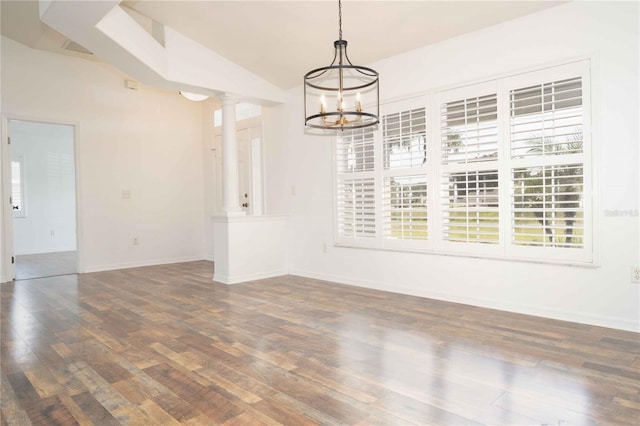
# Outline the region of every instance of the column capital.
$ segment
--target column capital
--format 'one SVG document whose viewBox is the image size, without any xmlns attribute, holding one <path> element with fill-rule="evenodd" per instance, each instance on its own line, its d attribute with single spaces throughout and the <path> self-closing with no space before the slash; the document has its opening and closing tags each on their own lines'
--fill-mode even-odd
<svg viewBox="0 0 640 426">
<path fill-rule="evenodd" d="M 216 97 L 220 102 L 221 100 L 222 105 L 234 105 L 238 103 L 239 103 L 242 98 L 238 95 L 237 95 L 230 93 L 223 93 L 216 96 Z"/>
</svg>

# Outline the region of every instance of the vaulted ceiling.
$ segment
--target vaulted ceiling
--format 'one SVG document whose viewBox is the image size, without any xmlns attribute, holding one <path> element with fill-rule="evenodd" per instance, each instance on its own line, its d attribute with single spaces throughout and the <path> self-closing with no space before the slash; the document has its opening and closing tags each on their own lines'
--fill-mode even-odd
<svg viewBox="0 0 640 426">
<path fill-rule="evenodd" d="M 225 58 L 279 88 L 287 89 L 301 84 L 304 73 L 315 67 L 327 65 L 333 57 L 333 41 L 338 38 L 338 1 L 123 1 L 120 6 L 141 24 L 148 23 L 161 24 L 178 32 L 205 48 Z M 343 5 L 343 38 L 349 41 L 349 55 L 354 63 L 365 65 L 381 59 L 555 6 L 565 1 L 368 1 L 344 0 Z M 2 34 L 34 48 L 87 57 L 92 55 L 70 51 L 62 48 L 69 43 L 69 34 L 63 35 L 39 20 L 38 1 L 10 1 L 2 0 Z M 108 61 L 97 52 L 93 56 Z M 83 40 L 72 40 L 82 45 Z M 77 2 L 79 8 L 86 2 Z"/>
</svg>

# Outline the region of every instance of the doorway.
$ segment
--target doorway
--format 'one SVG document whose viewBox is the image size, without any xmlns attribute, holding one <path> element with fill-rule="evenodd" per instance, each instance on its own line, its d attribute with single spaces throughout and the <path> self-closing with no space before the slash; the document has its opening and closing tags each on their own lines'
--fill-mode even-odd
<svg viewBox="0 0 640 426">
<path fill-rule="evenodd" d="M 74 142 L 75 127 L 70 125 L 10 119 L 8 123 L 11 157 L 11 205 L 13 217 L 13 251 L 15 258 L 15 279 L 20 280 L 78 273 L 78 265 L 76 226 L 76 180 Z"/>
<path fill-rule="evenodd" d="M 238 188 L 241 207 L 245 214 L 259 216 L 263 214 L 263 190 L 262 141 L 262 123 L 258 120 L 247 120 L 238 122 L 236 136 L 238 155 Z M 214 212 L 221 213 L 223 207 L 222 162 L 221 152 L 222 140 L 221 129 L 217 127 L 215 135 L 212 153 L 214 180 L 216 184 L 214 188 Z"/>
</svg>

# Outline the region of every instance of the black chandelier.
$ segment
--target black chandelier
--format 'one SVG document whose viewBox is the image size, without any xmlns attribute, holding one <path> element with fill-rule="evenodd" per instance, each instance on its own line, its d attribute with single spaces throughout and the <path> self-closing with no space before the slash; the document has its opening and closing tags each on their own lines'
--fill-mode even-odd
<svg viewBox="0 0 640 426">
<path fill-rule="evenodd" d="M 355 129 L 379 124 L 379 77 L 377 72 L 373 69 L 352 64 L 347 55 L 347 41 L 342 39 L 342 4 L 339 0 L 339 39 L 334 42 L 334 59 L 329 66 L 315 69 L 307 73 L 304 78 L 305 125 L 315 128 L 334 130 Z"/>
</svg>

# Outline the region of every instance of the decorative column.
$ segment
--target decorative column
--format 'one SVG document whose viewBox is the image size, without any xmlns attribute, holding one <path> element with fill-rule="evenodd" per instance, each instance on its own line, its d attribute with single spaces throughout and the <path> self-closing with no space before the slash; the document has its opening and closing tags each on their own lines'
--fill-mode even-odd
<svg viewBox="0 0 640 426">
<path fill-rule="evenodd" d="M 239 100 L 237 96 L 226 93 L 219 98 L 222 102 L 222 174 L 223 210 L 226 216 L 240 216 L 246 214 L 240 206 L 239 195 L 239 177 L 238 154 L 235 107 Z"/>
</svg>

